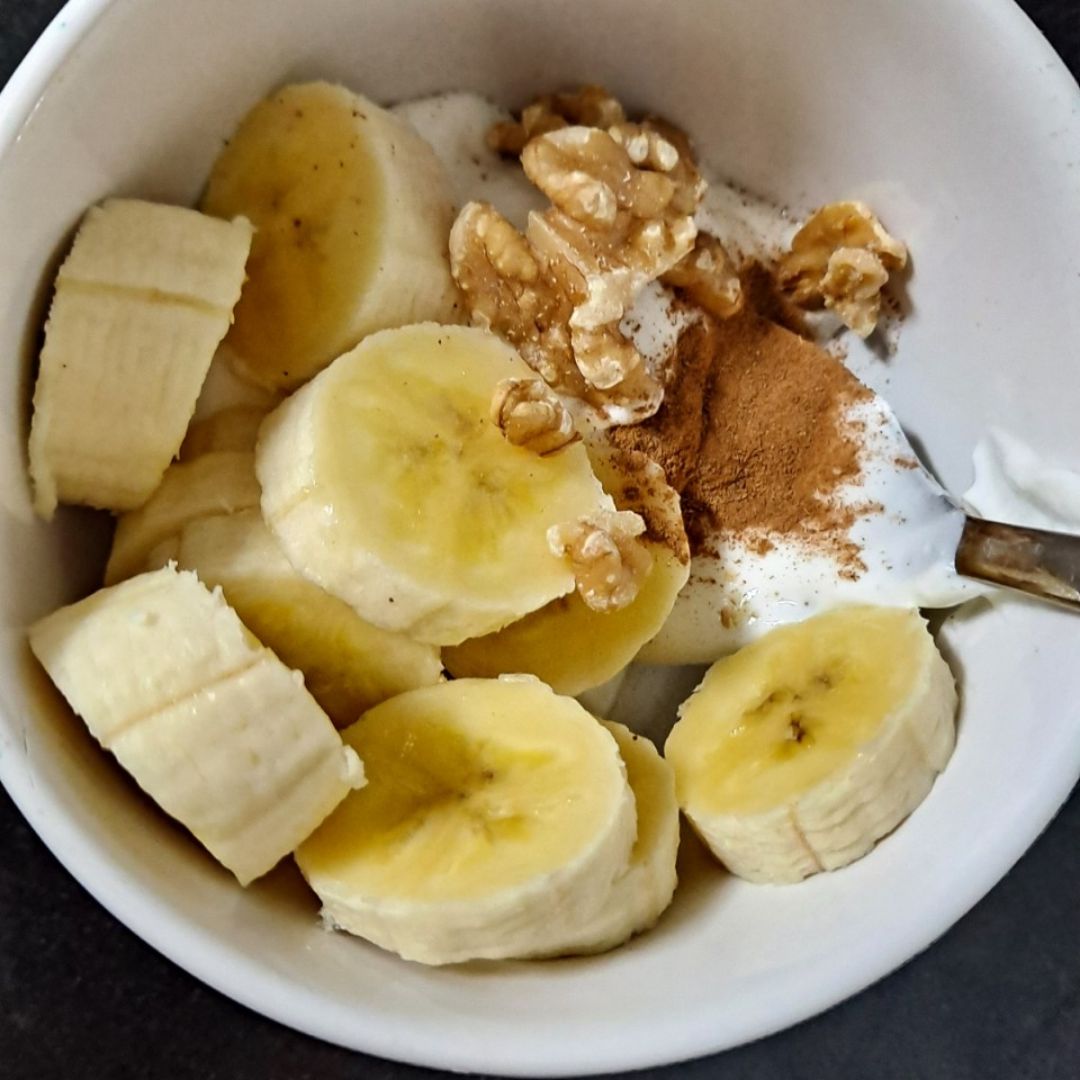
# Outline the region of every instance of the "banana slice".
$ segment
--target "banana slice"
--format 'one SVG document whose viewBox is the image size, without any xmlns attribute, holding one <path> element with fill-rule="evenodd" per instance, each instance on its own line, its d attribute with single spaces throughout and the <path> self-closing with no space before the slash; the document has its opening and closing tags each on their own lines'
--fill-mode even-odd
<svg viewBox="0 0 1080 1080">
<path fill-rule="evenodd" d="M 159 568 L 176 555 L 175 540 L 186 523 L 199 518 L 230 513 L 259 506 L 260 491 L 254 470 L 254 457 L 251 452 L 221 452 L 205 453 L 190 462 L 174 464 L 165 472 L 160 486 L 144 507 L 119 517 L 105 574 L 105 585 L 112 585 L 145 570 Z"/>
<path fill-rule="evenodd" d="M 338 727 L 354 723 L 366 709 L 401 692 L 442 681 L 442 667 L 438 649 L 378 628 L 364 621 L 347 605 L 296 573 L 256 509 L 224 516 L 213 516 L 194 521 L 182 528 L 175 556 L 180 568 L 194 570 L 206 585 L 222 587 L 226 599 L 249 629 L 290 667 L 303 672 L 308 690 Z"/>
<path fill-rule="evenodd" d="M 254 453 L 259 427 L 269 410 L 250 406 L 231 406 L 192 423 L 182 444 L 179 455 L 181 461 L 189 461 L 205 454 L 224 451 Z"/>
<path fill-rule="evenodd" d="M 303 687 L 302 681 L 251 635 L 217 592 L 211 594 L 193 574 L 167 568 L 98 592 L 39 621 L 29 631 L 31 649 L 74 710 L 81 715 L 94 736 L 166 812 L 183 823 L 243 885 L 266 872 L 310 834 L 351 789 L 363 784 L 363 768 L 354 751 L 344 746 L 324 713 Z"/>
<path fill-rule="evenodd" d="M 653 927 L 670 904 L 677 884 L 676 861 L 679 843 L 679 812 L 673 771 L 648 738 L 635 734 L 621 724 L 600 721 L 616 741 L 625 766 L 636 809 L 637 835 L 627 866 L 614 882 L 608 901 L 591 923 L 569 938 L 558 951 L 563 954 L 596 953 L 616 947 L 635 935 Z"/>
<path fill-rule="evenodd" d="M 499 628 L 574 588 L 571 564 L 551 552 L 546 535 L 548 528 L 614 506 L 592 473 L 585 450 L 577 443 L 546 457 L 511 443 L 488 414 L 496 387 L 502 379 L 535 377 L 511 347 L 481 330 L 425 324 L 372 335 L 278 407 L 262 425 L 256 456 L 264 516 L 296 570 L 354 607 L 369 622 L 431 644 L 452 644 Z"/>
<path fill-rule="evenodd" d="M 453 213 L 449 182 L 431 147 L 403 121 L 343 87 L 321 82 L 287 86 L 253 107 L 215 163 L 201 208 L 222 218 L 244 213 L 256 226 L 247 283 L 227 342 L 246 377 L 268 387 L 295 388 L 373 331 L 423 320 L 459 321 L 457 293 L 449 272 L 447 245 Z"/>
<path fill-rule="evenodd" d="M 57 277 L 34 396 L 34 409 L 29 444 L 29 463 L 37 513 L 50 520 L 59 501 L 121 511 L 138 507 L 151 495 L 181 443 L 217 344 L 224 336 L 241 289 L 252 232 L 248 221 L 223 222 L 188 209 L 130 200 L 110 200 L 87 213 Z"/>
<path fill-rule="evenodd" d="M 444 660 L 452 675 L 489 677 L 504 673 L 532 673 L 561 693 L 574 696 L 610 680 L 632 660 L 641 647 L 660 631 L 689 575 L 690 556 L 677 493 L 666 482 L 663 471 L 642 454 L 599 444 L 588 448 L 595 473 L 619 510 L 638 511 L 646 521 L 645 543 L 652 554 L 652 567 L 635 600 L 624 608 L 605 613 L 591 610 L 576 592 L 559 598 L 537 611 L 495 633 L 469 640 L 445 651 Z"/>
<path fill-rule="evenodd" d="M 758 882 L 794 882 L 818 871 L 836 869 L 861 857 L 919 806 L 952 753 L 957 697 L 953 677 L 917 610 L 850 606 L 774 631 L 710 668 L 698 689 L 681 707 L 679 719 L 666 742 L 665 754 L 675 770 L 680 806 L 716 856 L 736 875 Z"/>
<path fill-rule="evenodd" d="M 409 959 L 429 964 L 550 954 L 598 917 L 630 855 L 635 835 L 634 801 L 615 739 L 572 699 L 558 697 L 535 679 L 461 680 L 410 692 L 379 705 L 342 735 L 365 760 L 372 782 L 345 802 L 296 852 L 297 864 L 322 901 L 327 921 Z"/>
</svg>

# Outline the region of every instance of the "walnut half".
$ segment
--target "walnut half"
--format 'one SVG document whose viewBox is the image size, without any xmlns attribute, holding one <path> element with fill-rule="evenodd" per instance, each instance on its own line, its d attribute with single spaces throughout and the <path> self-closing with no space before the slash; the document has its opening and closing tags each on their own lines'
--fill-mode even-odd
<svg viewBox="0 0 1080 1080">
<path fill-rule="evenodd" d="M 794 235 L 789 253 L 781 259 L 778 269 L 779 282 L 795 302 L 804 307 L 824 305 L 835 311 L 846 325 L 865 338 L 875 329 L 880 309 L 880 292 L 890 273 L 905 267 L 908 255 L 905 245 L 890 235 L 870 209 L 862 202 L 847 201 L 827 205 L 816 211 Z"/>
<path fill-rule="evenodd" d="M 634 601 L 653 564 L 652 554 L 640 539 L 647 529 L 643 517 L 631 511 L 602 511 L 579 519 L 572 523 L 553 526 L 547 531 L 548 543 L 554 555 L 568 558 L 573 569 L 578 593 L 589 608 L 598 612 L 611 612 L 627 606 Z"/>
</svg>

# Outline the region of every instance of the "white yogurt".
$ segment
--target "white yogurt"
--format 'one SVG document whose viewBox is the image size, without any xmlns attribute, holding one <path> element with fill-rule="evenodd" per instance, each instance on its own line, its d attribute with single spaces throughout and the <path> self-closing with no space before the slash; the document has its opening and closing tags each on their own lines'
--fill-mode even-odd
<svg viewBox="0 0 1080 1080">
<path fill-rule="evenodd" d="M 771 260 L 787 248 L 798 224 L 790 220 L 787 211 L 730 185 L 709 180 L 709 185 L 694 218 L 700 230 L 716 237 L 735 260 Z"/>
<path fill-rule="evenodd" d="M 479 95 L 467 92 L 449 92 L 401 103 L 392 110 L 408 122 L 433 148 L 447 171 L 458 208 L 470 201 L 488 201 L 519 229 L 524 229 L 529 211 L 546 209 L 548 201 L 526 178 L 518 161 L 501 157 L 487 146 L 485 135 L 493 124 L 513 120 L 510 113 Z"/>
<path fill-rule="evenodd" d="M 965 503 L 978 516 L 1006 523 L 1080 534 L 1080 473 L 1060 465 L 1049 463 L 1023 441 L 999 429 L 992 429 L 979 443 L 973 456 L 975 481 L 962 497 Z"/>
<path fill-rule="evenodd" d="M 678 303 L 672 290 L 655 281 L 643 289 L 620 325 L 620 329 L 634 344 L 652 374 L 660 378 L 676 347 L 679 338 L 683 331 L 700 317 L 688 305 Z"/>
</svg>

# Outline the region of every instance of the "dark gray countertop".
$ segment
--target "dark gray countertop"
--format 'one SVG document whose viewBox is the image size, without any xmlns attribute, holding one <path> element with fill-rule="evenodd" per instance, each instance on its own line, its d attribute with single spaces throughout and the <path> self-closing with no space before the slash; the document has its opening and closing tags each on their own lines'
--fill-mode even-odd
<svg viewBox="0 0 1080 1080">
<path fill-rule="evenodd" d="M 1003 882 L 934 947 L 879 984 L 826 1014 L 772 1038 L 717 1057 L 650 1073 L 658 1077 L 730 1076 L 750 1080 L 769 1078 L 867 1077 L 942 1080 L 1075 1080 L 1080 1074 L 1080 796 L 1076 791 L 1055 822 Z M 437 1074 L 332 1048 L 267 1021 L 206 988 L 154 952 L 97 905 L 51 856 L 0 789 L 0 1075 L 9 1080 L 49 1080 L 54 1077 L 153 1078 L 332 1080 L 339 1077 L 406 1078 Z M 0 0 L 0 82 L 4 82 L 60 5 L 58 0 Z M 1075 73 L 1080 72 L 1080 5 L 1074 0 L 1023 0 L 1021 6 L 1033 17 Z"/>
</svg>

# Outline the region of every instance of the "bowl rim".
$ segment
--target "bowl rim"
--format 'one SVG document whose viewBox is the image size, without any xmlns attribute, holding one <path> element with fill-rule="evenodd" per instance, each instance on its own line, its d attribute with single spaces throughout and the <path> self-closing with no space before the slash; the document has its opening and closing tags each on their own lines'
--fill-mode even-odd
<svg viewBox="0 0 1080 1080">
<path fill-rule="evenodd" d="M 769 1010 L 749 1018 L 738 1038 L 724 1038 L 705 1027 L 653 1045 L 634 1041 L 599 1044 L 588 1049 L 552 1042 L 550 1057 L 542 1062 L 523 1062 L 519 1056 L 493 1048 L 485 1056 L 428 1039 L 414 1028 L 406 1039 L 389 1031 L 376 1017 L 354 1018 L 348 1033 L 326 1014 L 316 995 L 234 951 L 224 957 L 219 941 L 169 909 L 103 852 L 85 844 L 77 820 L 56 810 L 35 783 L 32 767 L 13 745 L 0 748 L 0 782 L 33 830 L 80 885 L 126 927 L 175 965 L 234 1001 L 289 1028 L 345 1048 L 425 1067 L 513 1076 L 561 1076 L 604 1073 L 667 1065 L 709 1055 L 768 1036 L 826 1011 L 888 975 L 924 951 L 957 922 L 1004 877 L 1053 819 L 1080 778 L 1080 729 L 1078 725 L 1075 752 L 1029 801 L 1028 828 L 1010 836 L 939 912 L 937 919 L 927 920 L 921 909 L 908 910 L 893 921 L 891 934 L 874 942 L 872 951 L 807 979 L 783 1010 Z M 30 119 L 49 84 L 95 24 L 119 0 L 68 0 L 45 28 L 0 92 L 0 161 Z M 995 21 L 995 31 L 1010 35 L 1010 47 L 1038 61 L 1039 77 L 1073 103 L 1080 103 L 1080 85 L 1030 17 L 1012 0 L 963 0 Z M 1080 134 L 1073 125 L 1072 134 L 1080 154 Z"/>
</svg>

